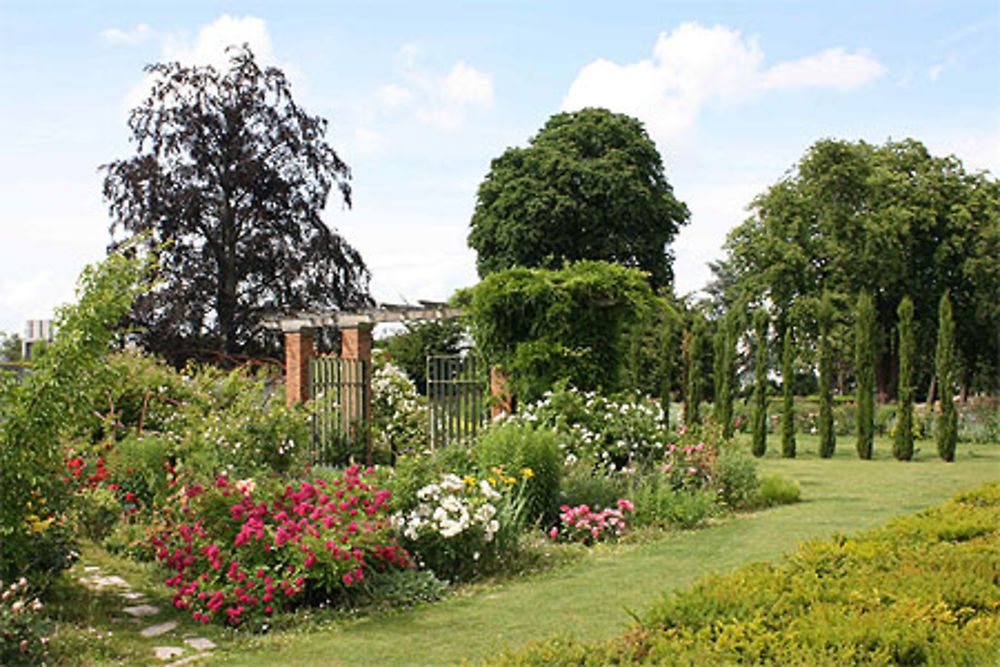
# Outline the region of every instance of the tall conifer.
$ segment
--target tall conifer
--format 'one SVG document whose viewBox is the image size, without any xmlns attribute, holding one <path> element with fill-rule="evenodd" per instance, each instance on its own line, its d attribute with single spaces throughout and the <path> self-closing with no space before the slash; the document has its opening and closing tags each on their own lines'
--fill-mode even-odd
<svg viewBox="0 0 1000 667">
<path fill-rule="evenodd" d="M 949 462 L 954 461 L 957 441 L 957 417 L 954 404 L 955 381 L 954 364 L 955 325 L 950 297 L 947 291 L 942 296 L 939 306 L 939 325 L 936 356 L 936 366 L 940 406 L 940 416 L 937 431 L 937 445 L 939 456 L 944 460 Z"/>
<path fill-rule="evenodd" d="M 782 360 L 782 389 L 783 395 L 782 418 L 782 455 L 786 458 L 794 458 L 796 453 L 796 445 L 794 415 L 794 349 L 792 339 L 792 327 L 788 326 L 785 331 Z"/>
<path fill-rule="evenodd" d="M 858 299 L 855 315 L 855 370 L 857 386 L 856 391 L 856 411 L 857 431 L 856 448 L 860 459 L 871 460 L 873 452 L 874 420 L 875 351 L 874 346 L 875 311 L 871 296 L 863 292 Z"/>
<path fill-rule="evenodd" d="M 895 458 L 902 460 L 911 460 L 913 453 L 913 361 L 915 345 L 913 331 L 914 309 L 912 299 L 908 295 L 901 300 L 897 310 L 898 319 L 899 353 L 898 388 L 898 409 L 893 451 Z"/>
<path fill-rule="evenodd" d="M 752 452 L 754 456 L 761 457 L 766 453 L 767 417 L 766 411 L 767 393 L 767 367 L 768 363 L 767 336 L 769 320 L 766 312 L 761 310 L 756 313 L 754 322 L 755 326 L 757 347 L 755 377 L 755 384 L 751 417 L 752 445 Z"/>
</svg>

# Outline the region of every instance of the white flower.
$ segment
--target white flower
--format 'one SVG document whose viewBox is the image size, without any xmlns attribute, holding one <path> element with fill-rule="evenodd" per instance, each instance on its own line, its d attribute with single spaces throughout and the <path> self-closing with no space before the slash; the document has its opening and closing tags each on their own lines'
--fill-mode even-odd
<svg viewBox="0 0 1000 667">
<path fill-rule="evenodd" d="M 481 480 L 479 485 L 480 493 L 486 498 L 490 500 L 498 499 L 501 495 L 497 492 L 496 492 L 487 480 Z"/>
</svg>

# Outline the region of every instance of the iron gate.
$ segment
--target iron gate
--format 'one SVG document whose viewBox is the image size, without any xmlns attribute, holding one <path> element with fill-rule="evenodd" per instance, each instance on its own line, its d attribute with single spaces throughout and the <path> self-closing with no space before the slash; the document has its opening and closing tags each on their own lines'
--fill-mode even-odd
<svg viewBox="0 0 1000 667">
<path fill-rule="evenodd" d="M 464 356 L 432 356 L 427 358 L 427 390 L 429 441 L 433 448 L 446 446 L 453 443 L 467 441 L 475 437 L 487 419 L 485 394 L 487 386 L 485 367 L 474 355 Z"/>
<path fill-rule="evenodd" d="M 313 399 L 314 410 L 310 457 L 312 463 L 320 465 L 341 465 L 352 459 L 356 461 L 371 460 L 371 361 L 361 359 L 344 359 L 332 356 L 313 358 L 310 362 L 310 395 Z"/>
</svg>

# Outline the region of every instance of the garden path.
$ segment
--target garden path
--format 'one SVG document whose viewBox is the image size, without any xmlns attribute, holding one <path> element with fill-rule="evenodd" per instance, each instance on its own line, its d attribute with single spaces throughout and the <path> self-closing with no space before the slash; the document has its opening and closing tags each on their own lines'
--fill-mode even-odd
<svg viewBox="0 0 1000 667">
<path fill-rule="evenodd" d="M 157 645 L 152 647 L 153 656 L 160 661 L 174 660 L 167 667 L 185 665 L 212 656 L 211 650 L 217 646 L 209 639 L 192 635 L 177 637 L 175 632 L 179 622 L 172 620 L 155 622 L 156 618 L 161 615 L 161 608 L 146 603 L 145 594 L 133 590 L 129 582 L 117 575 L 103 573 L 99 566 L 83 564 L 81 568 L 83 575 L 78 577 L 80 583 L 90 589 L 98 592 L 111 591 L 115 592 L 122 602 L 121 612 L 130 618 L 135 626 L 146 625 L 137 631 L 142 638 L 170 640 L 180 639 L 182 645 L 172 645 L 178 642 L 167 645 Z"/>
</svg>

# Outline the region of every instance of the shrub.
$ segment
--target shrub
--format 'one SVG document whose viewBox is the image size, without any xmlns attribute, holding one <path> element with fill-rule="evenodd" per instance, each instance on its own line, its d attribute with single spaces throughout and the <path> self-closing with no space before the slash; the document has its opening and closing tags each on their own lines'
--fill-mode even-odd
<svg viewBox="0 0 1000 667">
<path fill-rule="evenodd" d="M 204 624 L 213 620 L 236 626 L 246 626 L 260 622 L 277 611 L 290 608 L 305 601 L 335 604 L 350 596 L 350 589 L 375 571 L 407 567 L 410 557 L 394 540 L 386 503 L 390 494 L 366 482 L 371 473 L 354 466 L 329 484 L 321 480 L 284 485 L 263 480 L 242 480 L 234 482 L 222 475 L 211 487 L 187 486 L 177 495 L 176 521 L 153 540 L 159 561 L 177 573 L 166 580 L 167 585 L 177 590 L 172 601 L 177 608 L 189 610 L 193 619 Z"/>
<path fill-rule="evenodd" d="M 49 655 L 47 634 L 50 629 L 42 614 L 43 604 L 31 594 L 27 579 L 23 578 L 7 585 L 0 579 L 0 665 L 29 665 L 44 664 Z"/>
<path fill-rule="evenodd" d="M 373 355 L 374 367 L 372 382 L 372 433 L 375 449 L 387 451 L 393 460 L 398 452 L 415 452 L 424 449 L 427 439 L 427 414 L 414 384 L 403 370 L 389 361 L 380 350 L 375 350 Z"/>
<path fill-rule="evenodd" d="M 559 504 L 573 507 L 583 505 L 598 509 L 603 508 L 613 507 L 618 499 L 625 495 L 626 486 L 619 477 L 606 475 L 602 470 L 596 470 L 589 464 L 575 463 L 566 467 L 559 494 Z"/>
<path fill-rule="evenodd" d="M 462 478 L 450 473 L 417 491 L 418 504 L 411 511 L 394 515 L 393 522 L 403 543 L 424 566 L 432 570 L 437 576 L 455 580 L 466 580 L 510 560 L 517 553 L 518 539 L 524 525 L 527 484 L 530 479 L 530 472 L 519 480 L 505 475 L 499 467 L 491 479 Z"/>
<path fill-rule="evenodd" d="M 694 527 L 715 513 L 718 499 L 714 490 L 707 488 L 674 488 L 666 477 L 653 472 L 640 478 L 633 488 L 630 495 L 634 503 L 634 520 L 637 525 L 654 525 L 664 527 L 671 526 L 685 529 Z"/>
<path fill-rule="evenodd" d="M 779 475 L 769 475 L 762 478 L 756 493 L 753 497 L 753 504 L 762 507 L 770 507 L 778 505 L 795 503 L 800 500 L 801 491 L 800 484 L 795 480 L 788 479 Z"/>
<path fill-rule="evenodd" d="M 734 509 L 748 508 L 757 491 L 759 486 L 756 460 L 735 444 L 727 444 L 721 448 L 715 461 L 713 481 L 720 501 L 724 506 Z"/>
<path fill-rule="evenodd" d="M 92 540 L 99 542 L 107 536 L 121 517 L 123 509 L 121 504 L 113 491 L 102 487 L 83 489 L 77 496 L 74 503 L 75 522 L 80 531 L 84 535 Z"/>
<path fill-rule="evenodd" d="M 1000 589 L 995 585 L 1000 572 L 1000 487 L 996 482 L 974 492 L 961 494 L 943 506 L 892 521 L 887 526 L 853 537 L 842 536 L 809 542 L 778 564 L 758 563 L 746 565 L 729 574 L 704 576 L 688 589 L 669 592 L 641 616 L 639 624 L 623 636 L 607 642 L 587 643 L 563 639 L 537 644 L 503 657 L 506 664 L 621 664 L 639 662 L 657 664 L 995 664 L 1000 657 L 1000 616 Z"/>
<path fill-rule="evenodd" d="M 583 504 L 573 507 L 566 505 L 560 506 L 559 523 L 551 528 L 548 534 L 554 540 L 583 543 L 589 545 L 601 541 L 613 540 L 623 535 L 627 528 L 626 513 L 634 510 L 634 505 L 626 499 L 619 499 L 614 506 L 602 510 L 592 509 L 587 505 Z"/>
<path fill-rule="evenodd" d="M 532 473 L 524 491 L 527 520 L 532 521 L 552 514 L 556 504 L 563 467 L 563 460 L 559 450 L 557 434 L 547 428 L 536 428 L 528 424 L 513 422 L 494 426 L 486 430 L 473 447 L 473 456 L 480 471 L 489 471 L 495 468 L 502 468 L 511 472 L 527 469 Z"/>
<path fill-rule="evenodd" d="M 562 386 L 545 393 L 538 402 L 524 406 L 513 420 L 553 429 L 561 436 L 563 453 L 570 461 L 583 460 L 613 471 L 632 466 L 634 463 L 655 460 L 661 457 L 670 436 L 662 427 L 664 416 L 660 406 L 650 401 L 637 401 L 625 396 L 609 398 L 594 392 L 584 392 Z"/>
</svg>

